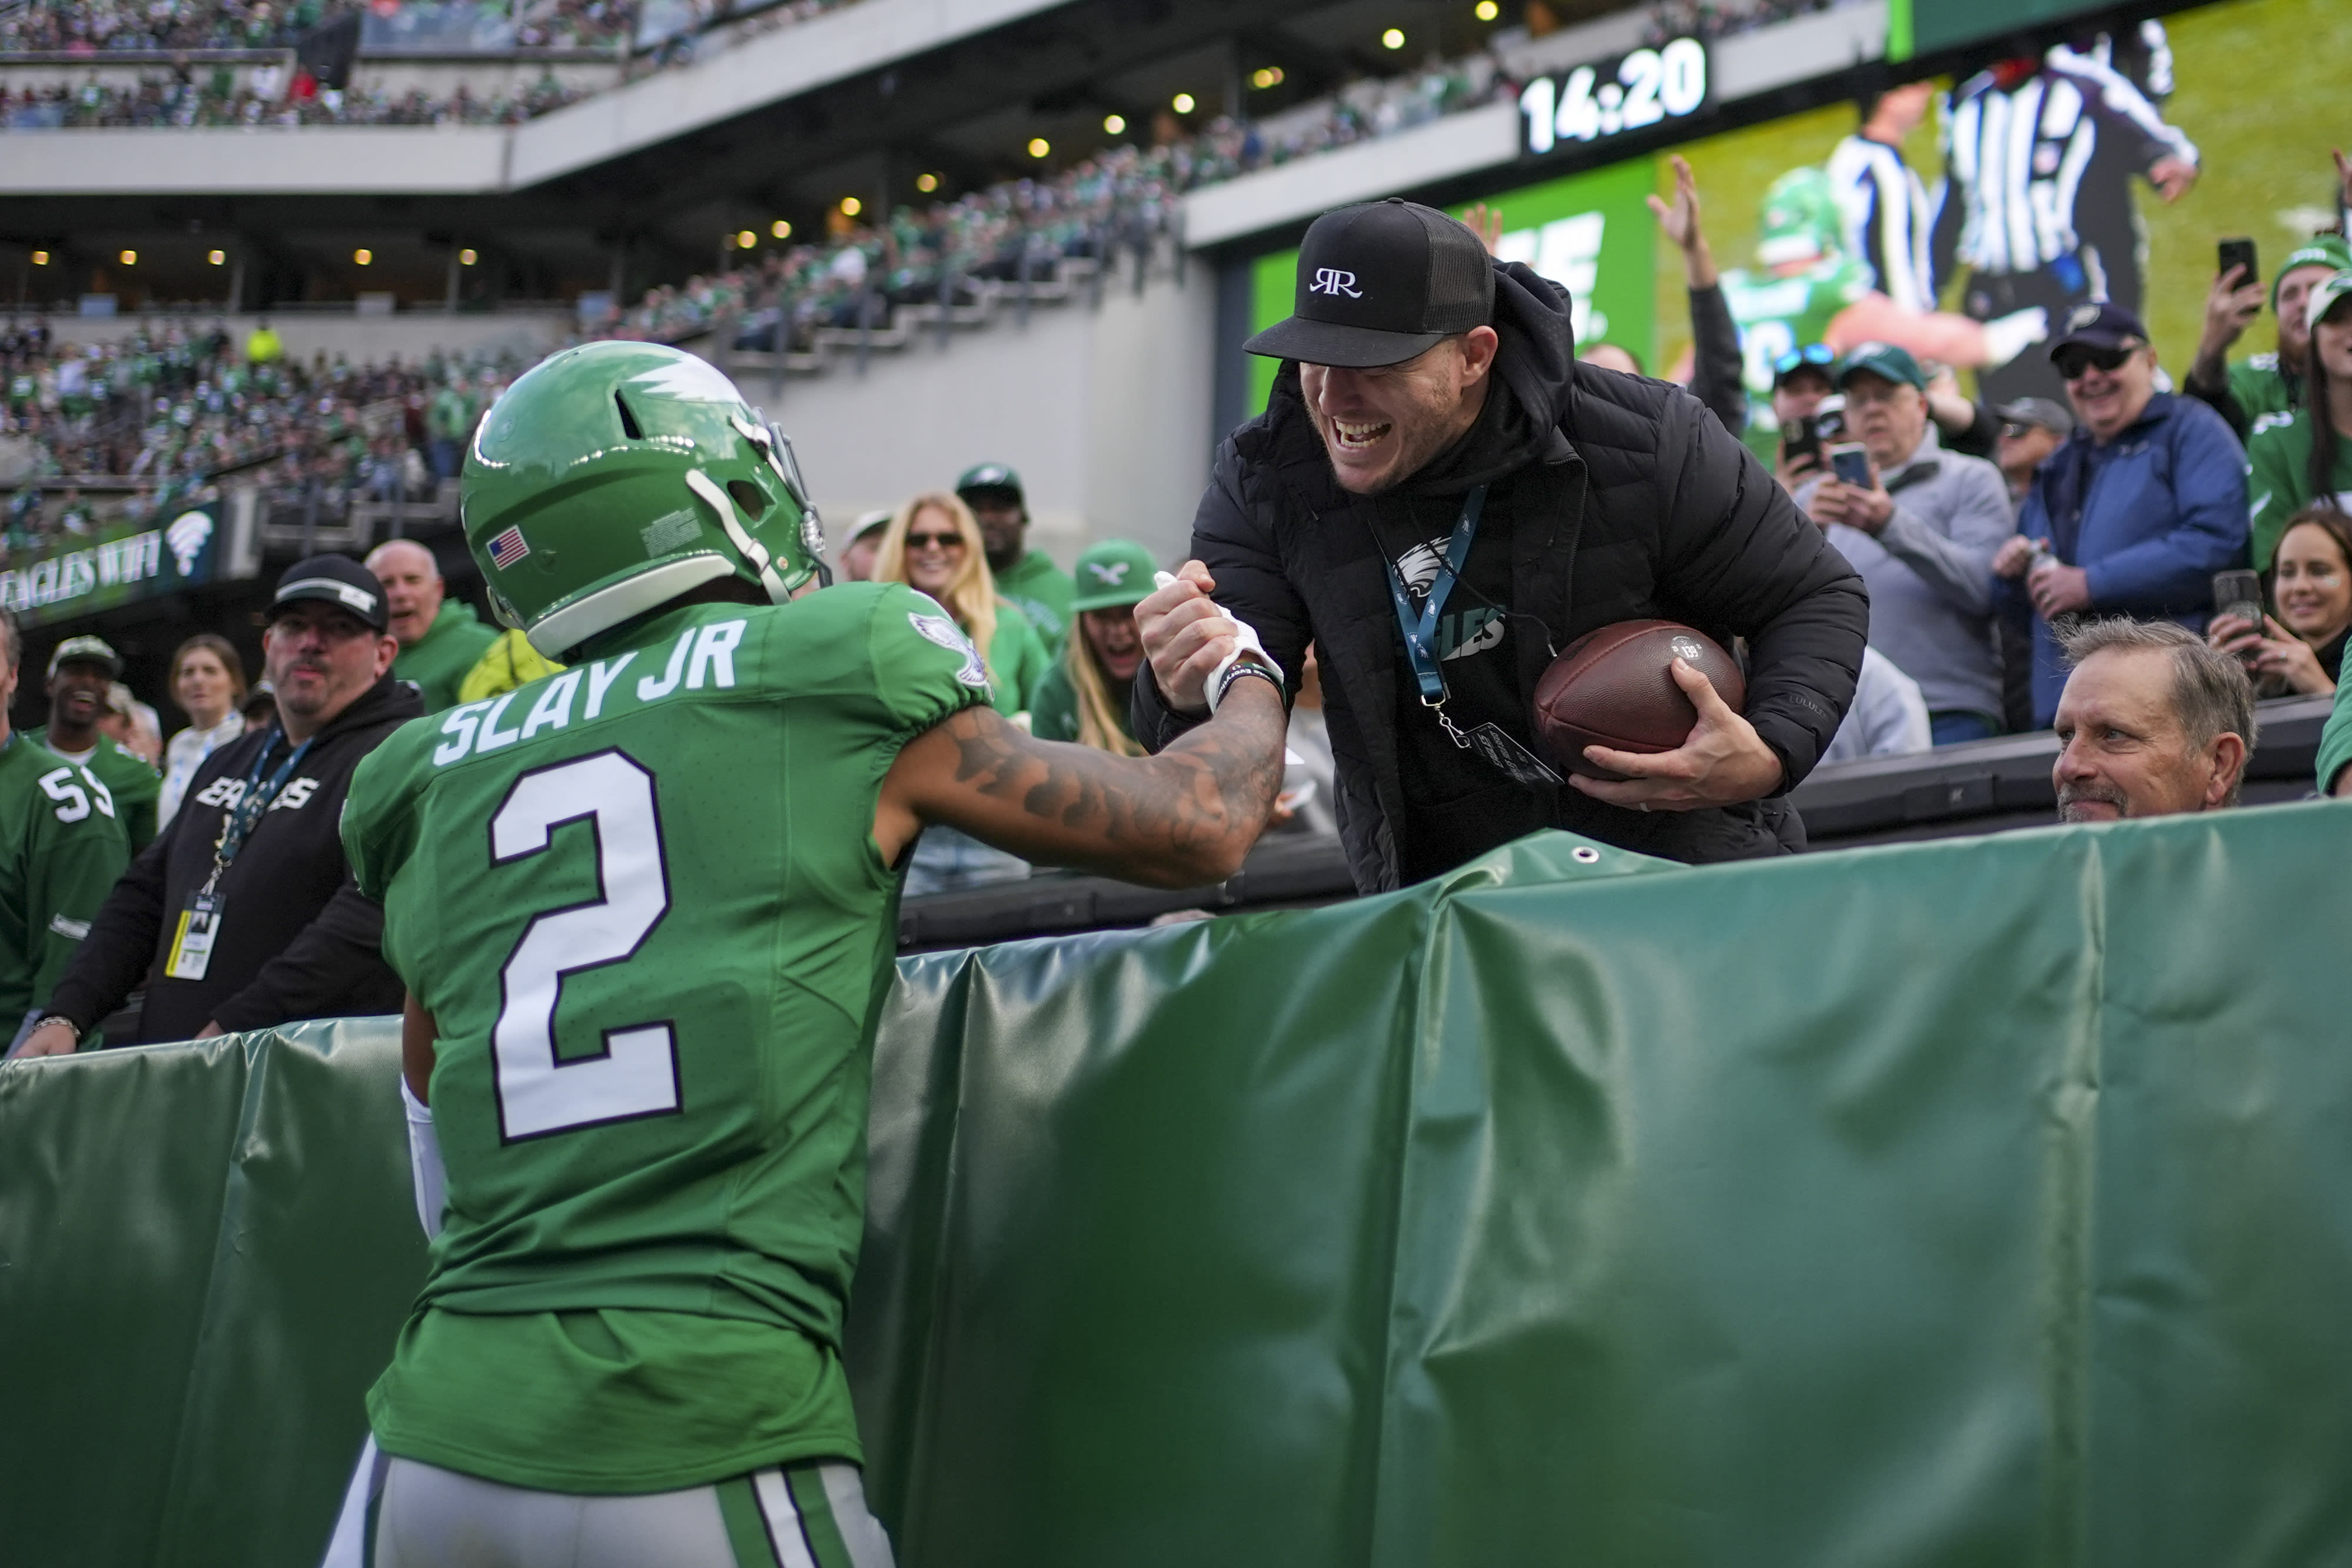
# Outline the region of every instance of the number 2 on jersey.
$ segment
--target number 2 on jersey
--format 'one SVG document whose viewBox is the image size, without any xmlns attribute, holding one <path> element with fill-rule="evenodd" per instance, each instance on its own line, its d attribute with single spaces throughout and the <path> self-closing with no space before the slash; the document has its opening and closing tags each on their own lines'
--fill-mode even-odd
<svg viewBox="0 0 2352 1568">
<path fill-rule="evenodd" d="M 553 1019 L 566 976 L 626 960 L 638 951 L 670 905 L 652 774 L 623 752 L 609 751 L 520 775 L 490 823 L 492 865 L 503 867 L 547 851 L 555 827 L 585 820 L 596 858 L 600 900 L 534 915 L 500 971 L 502 1003 L 493 1032 L 493 1064 L 502 1141 L 510 1142 L 580 1128 L 674 1112 L 681 1109 L 674 1031 L 667 1021 L 603 1030 L 603 1051 L 593 1056 L 557 1058 Z"/>
</svg>

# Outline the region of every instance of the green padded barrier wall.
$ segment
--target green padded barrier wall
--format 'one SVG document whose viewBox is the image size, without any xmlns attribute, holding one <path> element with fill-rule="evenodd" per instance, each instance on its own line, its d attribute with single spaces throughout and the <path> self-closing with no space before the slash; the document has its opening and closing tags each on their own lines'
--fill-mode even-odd
<svg viewBox="0 0 2352 1568">
<path fill-rule="evenodd" d="M 910 960 L 878 1044 L 869 1233 L 850 1343 L 877 1502 L 910 1566 L 1571 1564 L 2193 1568 L 2352 1564 L 2352 971 L 2345 961 L 2352 807 L 2315 804 L 2214 817 L 1916 845 L 1693 871 L 1541 837 L 1412 892 L 1331 908 Z M 365 1384 L 418 1268 L 386 1022 L 0 1070 L 0 1556 L 11 1563 L 307 1564 L 334 1510 Z"/>
</svg>

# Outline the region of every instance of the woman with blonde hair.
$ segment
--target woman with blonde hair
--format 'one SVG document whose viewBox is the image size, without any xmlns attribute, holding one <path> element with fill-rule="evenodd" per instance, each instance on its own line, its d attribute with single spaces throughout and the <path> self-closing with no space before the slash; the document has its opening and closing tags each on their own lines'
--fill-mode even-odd
<svg viewBox="0 0 2352 1568">
<path fill-rule="evenodd" d="M 1156 562 L 1142 546 L 1125 541 L 1105 541 L 1090 547 L 1078 557 L 1074 574 L 1073 630 L 1063 657 L 1042 677 L 1029 697 L 1034 732 L 1041 738 L 1073 742 L 1120 755 L 1137 757 L 1146 753 L 1130 731 L 1130 695 L 1143 654 L 1131 607 L 1152 592 Z"/>
<path fill-rule="evenodd" d="M 938 601 L 982 656 L 992 687 L 992 704 L 1007 717 L 1026 717 L 1027 693 L 1051 663 L 1045 647 L 1024 614 L 996 594 L 978 523 L 965 502 L 950 492 L 925 492 L 908 501 L 892 518 L 874 558 L 872 581 L 903 583 Z M 1027 878 L 1028 863 L 951 828 L 935 826 L 921 833 L 902 889 L 909 898 Z"/>
<path fill-rule="evenodd" d="M 191 725 L 173 735 L 164 749 L 163 775 L 157 810 L 158 829 L 171 821 L 198 766 L 215 749 L 243 735 L 247 726 L 241 710 L 247 697 L 247 679 L 241 658 L 232 644 L 218 635 L 202 632 L 186 639 L 173 655 L 168 683 L 171 699 L 191 719 Z"/>
<path fill-rule="evenodd" d="M 993 706 L 1009 717 L 1026 711 L 1028 692 L 1051 663 L 1044 643 L 1024 613 L 996 593 L 978 523 L 964 500 L 950 492 L 925 492 L 908 500 L 892 518 L 874 559 L 873 580 L 902 582 L 938 601 L 982 653 L 992 680 Z"/>
</svg>

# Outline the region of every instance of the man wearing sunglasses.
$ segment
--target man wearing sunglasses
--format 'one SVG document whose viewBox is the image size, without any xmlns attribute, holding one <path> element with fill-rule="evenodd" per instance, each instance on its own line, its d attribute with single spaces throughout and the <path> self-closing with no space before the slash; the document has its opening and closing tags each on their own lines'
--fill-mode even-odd
<svg viewBox="0 0 2352 1568">
<path fill-rule="evenodd" d="M 2074 308 L 2050 353 L 2077 419 L 2074 433 L 2037 471 L 2019 518 L 2019 532 L 1993 559 L 1993 574 L 2011 585 L 2005 595 L 2011 613 L 2031 616 L 2035 724 L 2053 723 L 2066 675 L 2052 624 L 2065 616 L 2126 615 L 2139 619 L 2168 619 L 2200 633 L 2210 607 L 2211 573 L 2244 563 L 2249 532 L 2244 452 L 2221 416 L 2202 403 L 2156 391 L 2157 356 L 2137 315 L 2114 303 L 2086 303 Z"/>
</svg>

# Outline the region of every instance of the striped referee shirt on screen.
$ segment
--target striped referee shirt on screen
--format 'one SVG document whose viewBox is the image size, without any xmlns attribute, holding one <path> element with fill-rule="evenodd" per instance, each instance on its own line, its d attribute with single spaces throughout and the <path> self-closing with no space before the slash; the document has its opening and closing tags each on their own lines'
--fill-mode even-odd
<svg viewBox="0 0 2352 1568">
<path fill-rule="evenodd" d="M 2050 49 L 2042 68 L 2017 79 L 1996 69 L 1980 73 L 1955 90 L 1945 131 L 1947 179 L 1937 220 L 1937 259 L 1948 245 L 1953 261 L 1991 274 L 2034 272 L 2081 253 L 2089 297 L 2107 296 L 2101 266 L 2132 265 L 2128 205 L 2116 214 L 2089 210 L 2097 198 L 2121 195 L 2121 183 L 2089 179 L 2099 163 L 2119 165 L 2118 172 L 2146 174 L 2166 156 L 2198 163 L 2198 150 L 2183 132 L 2165 122 L 2158 110 L 2127 76 L 2097 56 L 2060 46 Z"/>
<path fill-rule="evenodd" d="M 1847 252 L 1873 268 L 1876 287 L 1901 308 L 1923 313 L 1936 309 L 1936 289 L 1928 254 L 1932 211 L 1925 187 L 1896 148 L 1859 133 L 1843 139 L 1825 165 L 1843 216 Z"/>
</svg>

